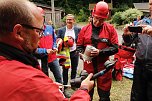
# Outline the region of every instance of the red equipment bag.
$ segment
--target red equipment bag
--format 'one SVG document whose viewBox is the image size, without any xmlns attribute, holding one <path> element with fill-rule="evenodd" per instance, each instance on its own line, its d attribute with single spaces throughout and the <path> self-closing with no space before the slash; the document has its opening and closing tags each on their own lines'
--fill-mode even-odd
<svg viewBox="0 0 152 101">
<path fill-rule="evenodd" d="M 112 73 L 112 76 L 114 80 L 118 80 L 118 81 L 122 80 L 123 73 L 123 69 L 126 64 L 132 64 L 134 60 L 134 57 L 133 56 L 135 52 L 135 49 L 133 48 L 121 45 L 120 44 L 118 53 L 114 55 L 114 60 L 117 60 L 116 65 L 115 63 L 114 69 Z"/>
</svg>

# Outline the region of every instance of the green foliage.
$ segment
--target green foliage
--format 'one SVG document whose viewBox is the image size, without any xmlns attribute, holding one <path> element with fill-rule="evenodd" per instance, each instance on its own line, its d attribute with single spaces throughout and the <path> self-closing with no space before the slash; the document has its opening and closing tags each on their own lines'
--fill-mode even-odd
<svg viewBox="0 0 152 101">
<path fill-rule="evenodd" d="M 86 22 L 88 19 L 89 15 L 82 9 L 80 9 L 80 11 L 77 17 L 77 22 Z"/>
<path fill-rule="evenodd" d="M 121 14 L 121 19 L 123 20 L 123 24 L 126 24 L 131 22 L 136 18 L 138 17 L 136 16 L 142 16 L 144 14 L 142 12 L 136 9 L 133 9 L 131 8 L 125 11 Z"/>
<path fill-rule="evenodd" d="M 66 22 L 66 18 L 65 15 L 61 21 L 65 23 Z"/>
<path fill-rule="evenodd" d="M 122 12 L 117 12 L 113 15 L 111 23 L 118 25 L 121 25 L 123 20 L 122 21 L 121 16 Z"/>
<path fill-rule="evenodd" d="M 85 7 L 83 5 L 83 1 L 81 0 L 60 0 L 60 2 L 58 1 L 56 1 L 55 6 L 58 7 L 63 7 L 61 8 L 65 10 L 64 11 L 67 15 L 69 13 L 78 15 L 80 8 Z M 88 3 L 87 7 L 84 8 L 88 8 L 89 4 Z"/>
<path fill-rule="evenodd" d="M 133 22 L 134 19 L 138 17 L 136 16 L 141 16 L 144 14 L 142 12 L 136 9 L 135 9 L 129 8 L 131 9 L 128 9 L 122 12 L 116 12 L 112 17 L 112 21 L 110 22 L 118 25 L 126 24 L 132 22 Z"/>
<path fill-rule="evenodd" d="M 117 12 L 122 12 L 128 9 L 129 9 L 128 5 L 124 4 L 123 5 L 119 5 L 119 7 L 113 8 L 111 11 L 111 15 L 113 15 Z"/>
<path fill-rule="evenodd" d="M 139 15 L 143 15 L 136 10 L 132 10 L 128 8 L 133 7 L 133 2 L 148 2 L 148 0 L 113 0 L 113 7 L 114 7 L 111 11 L 111 15 L 117 16 L 112 18 L 115 18 L 112 20 L 111 21 L 117 25 L 132 22 L 132 20 L 138 16 Z M 88 10 L 90 2 L 91 3 L 96 3 L 100 1 L 98 0 L 55 0 L 54 3 L 55 7 L 62 7 L 63 10 L 65 14 L 71 13 L 72 14 L 77 15 L 77 22 L 81 22 L 86 21 L 88 20 L 88 16 L 90 16 L 90 11 Z M 31 1 L 40 3 L 45 4 L 51 5 L 51 0 L 29 0 Z M 117 14 L 115 15 L 116 12 L 122 12 L 121 18 L 119 15 L 121 14 Z M 110 0 L 106 0 L 106 2 L 110 3 L 112 1 Z M 130 11 L 123 12 L 128 9 Z M 63 17 L 63 21 L 65 21 L 64 19 Z M 119 20 L 121 21 L 118 21 Z"/>
</svg>

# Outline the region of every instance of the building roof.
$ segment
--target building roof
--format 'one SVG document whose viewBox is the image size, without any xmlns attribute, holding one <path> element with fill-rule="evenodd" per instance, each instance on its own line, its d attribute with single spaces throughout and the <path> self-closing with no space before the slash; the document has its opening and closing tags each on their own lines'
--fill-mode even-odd
<svg viewBox="0 0 152 101">
<path fill-rule="evenodd" d="M 148 2 L 146 3 L 133 3 L 135 8 L 143 12 L 149 12 L 149 3 Z"/>
</svg>

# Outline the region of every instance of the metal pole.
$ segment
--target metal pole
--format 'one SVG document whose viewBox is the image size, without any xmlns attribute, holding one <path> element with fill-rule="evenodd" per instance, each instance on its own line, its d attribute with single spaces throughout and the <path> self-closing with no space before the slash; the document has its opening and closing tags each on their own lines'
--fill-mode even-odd
<svg viewBox="0 0 152 101">
<path fill-rule="evenodd" d="M 111 0 L 111 10 L 113 7 L 113 1 Z"/>
<path fill-rule="evenodd" d="M 55 13 L 54 4 L 54 0 L 51 0 L 51 4 L 52 12 L 52 19 L 51 19 L 53 23 L 54 27 L 56 25 L 55 22 Z"/>
</svg>

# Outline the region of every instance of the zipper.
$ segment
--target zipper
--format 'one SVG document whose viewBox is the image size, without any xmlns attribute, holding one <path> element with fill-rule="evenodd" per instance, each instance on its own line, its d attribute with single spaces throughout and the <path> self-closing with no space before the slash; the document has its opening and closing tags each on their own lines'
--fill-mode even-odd
<svg viewBox="0 0 152 101">
<path fill-rule="evenodd" d="M 148 50 L 149 46 L 148 48 L 149 41 L 149 37 L 151 36 L 148 35 L 146 46 L 146 49 L 145 60 L 147 60 Z"/>
</svg>

